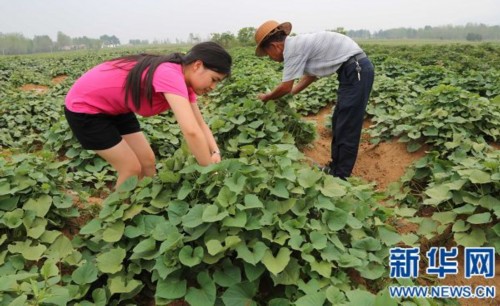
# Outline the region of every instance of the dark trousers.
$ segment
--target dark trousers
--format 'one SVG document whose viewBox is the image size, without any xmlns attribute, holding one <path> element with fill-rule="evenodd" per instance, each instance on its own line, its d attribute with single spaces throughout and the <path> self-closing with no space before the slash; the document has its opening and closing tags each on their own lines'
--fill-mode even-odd
<svg viewBox="0 0 500 306">
<path fill-rule="evenodd" d="M 340 178 L 344 179 L 350 176 L 357 157 L 363 122 L 367 104 L 374 80 L 374 67 L 368 58 L 363 58 L 358 61 L 361 68 L 360 77 L 359 81 L 355 62 L 343 65 L 337 72 L 338 73 L 339 87 L 337 93 L 337 102 L 332 117 L 332 129 L 333 137 L 331 147 L 331 155 L 332 159 L 331 168 L 331 174 Z"/>
</svg>

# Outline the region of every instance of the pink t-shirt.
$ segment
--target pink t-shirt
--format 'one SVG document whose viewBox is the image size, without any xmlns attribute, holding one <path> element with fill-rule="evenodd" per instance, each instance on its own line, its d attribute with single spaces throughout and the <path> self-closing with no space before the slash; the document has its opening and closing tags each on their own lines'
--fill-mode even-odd
<svg viewBox="0 0 500 306">
<path fill-rule="evenodd" d="M 135 109 L 130 97 L 127 105 L 125 102 L 125 92 L 124 87 L 126 78 L 129 71 L 135 63 L 119 64 L 121 68 L 114 66 L 115 62 L 104 62 L 88 71 L 77 80 L 67 94 L 65 101 L 65 105 L 70 111 L 78 113 L 95 114 L 101 113 L 104 114 L 115 115 L 133 112 L 145 117 L 152 116 L 168 110 L 170 106 L 163 93 L 169 93 L 178 95 L 184 97 L 192 103 L 196 103 L 196 95 L 192 89 L 187 87 L 184 78 L 181 65 L 174 63 L 163 63 L 158 66 L 153 76 L 153 91 L 152 108 L 145 96 L 141 97 L 141 106 L 139 110 Z"/>
</svg>

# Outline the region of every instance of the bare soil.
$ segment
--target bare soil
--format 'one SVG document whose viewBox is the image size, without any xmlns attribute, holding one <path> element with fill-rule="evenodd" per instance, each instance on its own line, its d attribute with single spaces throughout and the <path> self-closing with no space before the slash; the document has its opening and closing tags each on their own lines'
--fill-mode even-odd
<svg viewBox="0 0 500 306">
<path fill-rule="evenodd" d="M 352 175 L 358 177 L 362 178 L 368 182 L 372 182 L 376 184 L 376 188 L 380 190 L 385 190 L 390 183 L 398 181 L 412 163 L 424 156 L 428 148 L 424 146 L 416 152 L 411 153 L 406 150 L 406 143 L 400 143 L 395 139 L 389 142 L 384 142 L 374 145 L 369 142 L 370 138 L 368 134 L 363 133 L 359 149 L 358 156 Z M 315 164 L 323 165 L 327 164 L 330 160 L 332 134 L 330 130 L 325 127 L 325 119 L 331 112 L 331 105 L 328 105 L 315 115 L 305 117 L 306 120 L 314 120 L 317 124 L 317 130 L 318 138 L 308 147 L 303 150 L 304 154 Z M 364 125 L 364 132 L 370 128 L 371 124 L 370 120 L 365 120 Z"/>
<path fill-rule="evenodd" d="M 33 84 L 26 84 L 20 87 L 21 92 L 22 91 L 33 91 L 40 94 L 44 94 L 49 90 L 49 86 Z M 52 79 L 51 81 L 53 85 L 59 84 L 65 81 L 68 77 L 69 76 L 63 75 L 59 75 Z"/>
<path fill-rule="evenodd" d="M 389 142 L 382 142 L 377 145 L 369 144 L 370 136 L 363 132 L 357 160 L 352 175 L 363 179 L 371 183 L 375 183 L 378 190 L 385 190 L 390 183 L 398 181 L 412 163 L 424 156 L 429 148 L 425 145 L 418 151 L 410 153 L 406 150 L 406 144 L 398 142 L 396 138 Z M 331 113 L 332 105 L 328 105 L 317 114 L 305 117 L 304 119 L 315 121 L 317 125 L 317 131 L 318 137 L 313 144 L 302 150 L 311 163 L 325 166 L 330 160 L 330 151 L 332 136 L 331 131 L 325 127 L 325 118 Z M 433 281 L 418 279 L 420 285 L 442 285 L 459 286 L 470 285 L 473 289 L 477 286 L 496 286 L 496 290 L 500 290 L 500 256 L 495 257 L 496 274 L 494 278 L 488 279 L 476 276 L 466 280 L 463 273 L 464 266 L 463 247 L 459 247 L 459 254 L 457 258 L 459 273 L 455 275 L 448 275 L 443 279 L 437 279 Z M 500 306 L 500 294 L 496 293 L 496 299 L 458 299 L 461 306 L 495 305 Z M 419 228 L 418 224 L 411 223 L 404 219 L 396 220 L 395 227 L 400 234 L 416 233 Z M 452 239 L 441 243 L 448 248 L 455 245 Z M 363 127 L 365 132 L 370 128 L 371 122 L 366 120 Z M 500 150 L 500 144 L 492 142 L 493 149 Z M 424 211 L 423 214 L 432 215 L 433 211 Z M 421 276 L 426 274 L 425 269 L 421 271 Z"/>
<path fill-rule="evenodd" d="M 33 91 L 40 94 L 43 94 L 47 92 L 49 88 L 48 87 L 48 86 L 32 84 L 24 84 L 20 89 L 20 90 L 25 91 Z"/>
</svg>

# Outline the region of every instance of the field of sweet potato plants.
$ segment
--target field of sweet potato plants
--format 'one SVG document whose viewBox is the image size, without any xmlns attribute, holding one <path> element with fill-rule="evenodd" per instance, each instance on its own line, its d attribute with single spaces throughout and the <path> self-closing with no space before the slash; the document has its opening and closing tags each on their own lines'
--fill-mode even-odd
<svg viewBox="0 0 500 306">
<path fill-rule="evenodd" d="M 374 146 L 393 141 L 406 144 L 407 153 L 422 150 L 422 154 L 397 181 L 383 188 L 357 175 L 346 182 L 322 173 L 313 165 L 317 162 L 303 154 L 318 138 L 317 125 L 303 118 L 335 105 L 336 77 L 320 79 L 300 95 L 266 103 L 256 100 L 256 94 L 270 89 L 280 81 L 280 65 L 254 56 L 252 48 L 232 48 L 234 64 L 232 77 L 224 81 L 217 89 L 199 101 L 222 151 L 223 162 L 205 168 L 198 166 L 186 148 L 174 117 L 169 113 L 139 120 L 157 156 L 158 176 L 139 181 L 132 177 L 113 193 L 114 173 L 105 162 L 81 147 L 72 136 L 63 115 L 63 98 L 75 79 L 92 66 L 104 60 L 135 52 L 170 52 L 174 50 L 122 50 L 0 57 L 0 305 L 228 305 L 313 306 L 332 305 L 373 306 L 414 305 L 498 305 L 500 297 L 483 301 L 421 298 L 390 298 L 388 285 L 434 285 L 473 282 L 464 278 L 442 279 L 423 273 L 417 279 L 394 279 L 389 277 L 389 252 L 390 248 L 418 246 L 423 254 L 432 246 L 459 247 L 461 255 L 464 247 L 495 247 L 499 268 L 500 232 L 500 45 L 490 44 L 390 45 L 362 45 L 376 67 L 376 78 L 367 113 L 367 125 L 362 136 Z M 498 274 L 492 279 L 476 279 L 476 283 L 500 286 Z M 422 261 L 419 268 L 424 272 L 427 263 Z"/>
</svg>

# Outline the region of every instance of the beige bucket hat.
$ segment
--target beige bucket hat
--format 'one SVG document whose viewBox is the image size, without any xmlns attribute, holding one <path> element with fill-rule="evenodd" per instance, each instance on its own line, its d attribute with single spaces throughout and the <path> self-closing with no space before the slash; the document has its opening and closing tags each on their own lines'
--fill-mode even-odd
<svg viewBox="0 0 500 306">
<path fill-rule="evenodd" d="M 268 20 L 258 27 L 255 33 L 255 41 L 257 45 L 256 49 L 255 54 L 260 57 L 266 55 L 265 51 L 261 47 L 262 42 L 271 34 L 273 34 L 277 31 L 283 31 L 287 35 L 291 33 L 292 26 L 290 22 L 285 22 L 281 23 L 281 24 L 274 20 Z"/>
</svg>

